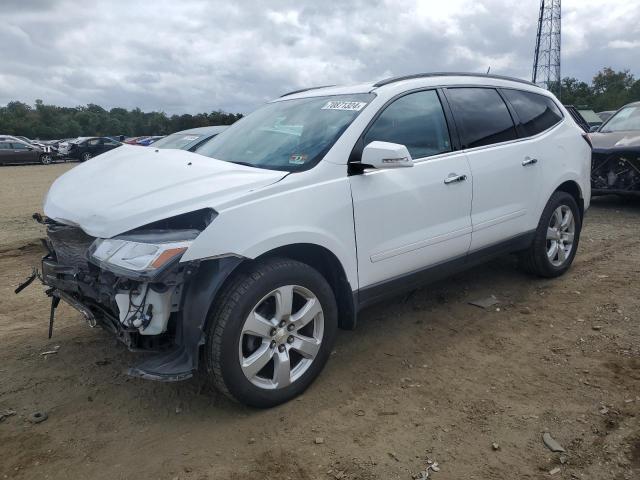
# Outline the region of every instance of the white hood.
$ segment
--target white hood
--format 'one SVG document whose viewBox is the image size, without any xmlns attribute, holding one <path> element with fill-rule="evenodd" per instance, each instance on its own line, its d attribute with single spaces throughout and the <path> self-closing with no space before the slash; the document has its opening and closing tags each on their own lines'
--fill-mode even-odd
<svg viewBox="0 0 640 480">
<path fill-rule="evenodd" d="M 60 177 L 53 183 L 45 199 L 44 210 L 45 215 L 61 223 L 79 226 L 88 234 L 96 237 L 109 238 L 146 224 L 206 207 L 212 208 L 245 193 L 274 183 L 286 176 L 287 172 L 254 168 L 221 161 L 186 151 L 124 145 L 77 166 Z"/>
</svg>

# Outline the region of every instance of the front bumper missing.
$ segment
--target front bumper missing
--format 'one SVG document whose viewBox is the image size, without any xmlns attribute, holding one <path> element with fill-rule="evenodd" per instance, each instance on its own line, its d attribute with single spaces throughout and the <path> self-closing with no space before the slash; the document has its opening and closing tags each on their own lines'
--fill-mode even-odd
<svg viewBox="0 0 640 480">
<path fill-rule="evenodd" d="M 200 347 L 204 344 L 206 327 L 210 307 L 224 281 L 244 259 L 236 257 L 226 257 L 195 264 L 177 265 L 177 277 L 169 274 L 170 282 L 178 278 L 182 289 L 181 299 L 177 309 L 171 315 L 172 330 L 156 337 L 163 337 L 164 342 L 161 348 L 140 348 L 136 342 L 141 336 L 122 326 L 118 314 L 104 304 L 105 294 L 105 284 L 92 280 L 76 266 L 60 265 L 56 260 L 54 251 L 42 258 L 42 271 L 38 276 L 44 285 L 48 287 L 47 294 L 52 297 L 52 305 L 50 323 L 51 330 L 55 308 L 61 299 L 80 313 L 91 327 L 99 326 L 113 333 L 132 351 L 145 353 L 144 359 L 140 363 L 129 368 L 127 372 L 130 376 L 151 380 L 170 382 L 184 380 L 192 377 L 198 366 Z M 157 336 L 149 336 L 145 340 L 153 339 Z"/>
</svg>

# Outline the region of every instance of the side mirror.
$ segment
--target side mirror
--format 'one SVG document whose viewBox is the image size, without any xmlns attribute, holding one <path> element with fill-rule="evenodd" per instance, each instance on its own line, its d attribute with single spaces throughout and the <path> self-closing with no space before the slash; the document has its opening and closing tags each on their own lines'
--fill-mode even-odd
<svg viewBox="0 0 640 480">
<path fill-rule="evenodd" d="M 365 166 L 369 166 L 378 169 L 388 169 L 413 167 L 413 160 L 406 146 L 400 144 L 378 141 L 374 141 L 365 146 L 362 153 L 361 163 Z"/>
<path fill-rule="evenodd" d="M 590 133 L 594 132 L 597 132 L 599 128 L 599 126 L 593 126 L 591 127 L 590 127 L 589 131 Z"/>
</svg>

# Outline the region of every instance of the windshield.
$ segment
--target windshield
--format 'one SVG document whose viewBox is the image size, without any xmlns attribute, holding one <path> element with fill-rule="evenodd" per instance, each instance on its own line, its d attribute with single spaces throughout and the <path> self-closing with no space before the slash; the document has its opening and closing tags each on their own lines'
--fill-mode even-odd
<svg viewBox="0 0 640 480">
<path fill-rule="evenodd" d="M 181 149 L 186 150 L 199 141 L 205 138 L 206 135 L 196 134 L 174 133 L 163 138 L 153 143 L 154 148 L 169 149 Z"/>
<path fill-rule="evenodd" d="M 609 119 L 609 121 L 603 125 L 600 131 L 604 133 L 613 132 L 627 131 L 640 130 L 640 106 L 635 106 L 631 107 L 626 107 L 622 109 Z"/>
<path fill-rule="evenodd" d="M 261 168 L 277 170 L 294 171 L 306 170 L 318 163 L 345 130 L 372 99 L 372 94 L 345 95 L 303 98 L 275 102 L 266 105 L 236 123 L 227 130 L 197 150 L 197 153 L 220 160 Z"/>
</svg>

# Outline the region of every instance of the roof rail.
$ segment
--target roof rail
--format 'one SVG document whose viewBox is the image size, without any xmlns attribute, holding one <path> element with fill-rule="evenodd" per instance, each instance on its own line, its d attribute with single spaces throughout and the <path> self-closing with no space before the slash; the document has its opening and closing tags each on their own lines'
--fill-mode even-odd
<svg viewBox="0 0 640 480">
<path fill-rule="evenodd" d="M 334 85 L 321 85 L 323 86 L 319 86 L 307 88 L 291 91 L 280 96 L 280 98 L 295 94 L 313 90 L 336 86 Z"/>
<path fill-rule="evenodd" d="M 454 76 L 477 77 L 507 80 L 535 86 L 535 84 L 529 81 L 513 77 L 499 75 L 464 72 L 435 72 L 431 73 L 421 73 L 387 78 L 377 82 L 373 86 L 377 88 L 382 86 L 401 81 L 419 78 L 439 77 L 446 76 Z"/>
</svg>

